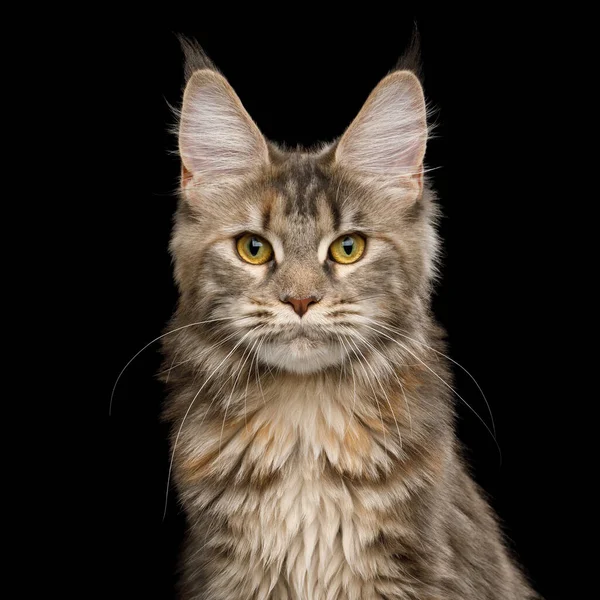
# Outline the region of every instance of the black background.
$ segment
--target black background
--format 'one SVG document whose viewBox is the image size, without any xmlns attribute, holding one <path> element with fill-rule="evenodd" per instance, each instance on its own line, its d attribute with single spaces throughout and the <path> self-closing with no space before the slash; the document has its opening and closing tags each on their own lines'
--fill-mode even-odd
<svg viewBox="0 0 600 600">
<path fill-rule="evenodd" d="M 564 483 L 569 464 L 564 432 L 568 408 L 559 315 L 569 293 L 556 238 L 570 228 L 568 211 L 558 217 L 549 207 L 563 199 L 556 177 L 562 163 L 548 152 L 554 136 L 547 127 L 554 117 L 550 99 L 555 92 L 547 67 L 561 51 L 561 29 L 544 36 L 545 24 L 506 14 L 436 16 L 414 13 L 355 19 L 353 24 L 323 25 L 317 17 L 298 21 L 292 12 L 284 18 L 276 13 L 248 25 L 239 14 L 236 28 L 228 22 L 199 19 L 200 28 L 183 27 L 176 30 L 198 39 L 235 89 L 266 137 L 293 146 L 332 140 L 351 122 L 374 85 L 391 69 L 409 41 L 415 18 L 421 33 L 426 95 L 436 112 L 436 137 L 430 142 L 426 160 L 442 207 L 443 275 L 434 300 L 435 312 L 448 331 L 451 356 L 471 371 L 487 395 L 493 411 L 503 462 L 483 425 L 463 406 L 458 405 L 460 439 L 465 443 L 476 480 L 485 488 L 521 561 L 537 588 L 547 599 L 562 598 L 567 579 L 563 538 L 570 522 L 566 514 Z M 110 214 L 105 265 L 110 286 L 106 311 L 111 320 L 106 332 L 106 409 L 115 377 L 135 352 L 160 334 L 177 301 L 167 249 L 179 170 L 175 137 L 167 130 L 176 122 L 169 106 L 180 103 L 183 81 L 181 53 L 173 32 L 168 29 L 132 32 L 125 41 L 107 39 L 111 63 L 102 80 L 118 110 L 107 135 L 112 143 L 106 205 Z M 108 472 L 109 542 L 106 573 L 111 597 L 171 598 L 176 558 L 185 525 L 172 492 L 165 521 L 163 511 L 168 464 L 165 428 L 157 422 L 164 393 L 154 377 L 161 361 L 155 343 L 129 366 L 116 391 L 110 426 L 110 459 Z M 489 424 L 489 414 L 473 382 L 456 369 L 457 389 Z"/>
</svg>

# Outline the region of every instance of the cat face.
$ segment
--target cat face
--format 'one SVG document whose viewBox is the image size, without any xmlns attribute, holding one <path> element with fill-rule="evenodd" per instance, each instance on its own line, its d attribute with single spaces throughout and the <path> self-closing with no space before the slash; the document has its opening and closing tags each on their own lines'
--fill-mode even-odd
<svg viewBox="0 0 600 600">
<path fill-rule="evenodd" d="M 386 346 L 385 327 L 401 328 L 409 334 L 414 333 L 426 308 L 435 250 L 430 193 L 423 185 L 422 166 L 427 130 L 422 89 L 416 77 L 408 72 L 393 73 L 381 82 L 339 142 L 314 152 L 282 151 L 265 140 L 224 78 L 212 70 L 200 70 L 192 75 L 185 91 L 179 133 L 182 162 L 182 197 L 172 242 L 176 276 L 181 291 L 180 309 L 192 323 L 206 321 L 205 336 L 213 343 L 246 349 L 266 365 L 291 372 L 313 373 L 341 363 L 347 355 L 359 357 L 366 349 Z"/>
</svg>

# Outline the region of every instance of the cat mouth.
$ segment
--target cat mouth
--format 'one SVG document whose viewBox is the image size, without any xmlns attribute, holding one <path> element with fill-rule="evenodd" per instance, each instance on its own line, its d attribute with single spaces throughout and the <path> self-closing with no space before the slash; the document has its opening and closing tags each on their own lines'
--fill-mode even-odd
<svg viewBox="0 0 600 600">
<path fill-rule="evenodd" d="M 297 327 L 283 332 L 279 337 L 279 341 L 284 343 L 295 342 L 306 343 L 310 342 L 314 345 L 320 342 L 323 343 L 323 336 L 317 332 L 305 327 Z"/>
<path fill-rule="evenodd" d="M 300 346 L 307 349 L 315 348 L 323 344 L 323 340 L 319 338 L 314 337 L 301 333 L 291 338 L 288 342 L 293 345 Z"/>
<path fill-rule="evenodd" d="M 301 373 L 312 373 L 317 372 L 332 365 L 340 363 L 343 359 L 342 352 L 338 345 L 320 335 L 304 331 L 291 331 L 264 344 L 261 348 L 262 358 L 266 363 L 290 372 Z"/>
</svg>

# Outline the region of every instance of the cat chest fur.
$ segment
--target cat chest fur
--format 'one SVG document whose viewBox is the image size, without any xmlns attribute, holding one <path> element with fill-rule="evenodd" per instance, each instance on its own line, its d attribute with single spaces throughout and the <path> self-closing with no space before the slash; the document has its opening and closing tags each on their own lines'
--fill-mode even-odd
<svg viewBox="0 0 600 600">
<path fill-rule="evenodd" d="M 393 494 L 382 493 L 382 484 L 394 461 L 394 453 L 400 453 L 383 421 L 370 414 L 354 415 L 342 389 L 342 396 L 329 390 L 297 388 L 288 390 L 250 414 L 237 415 L 226 421 L 205 423 L 194 437 L 187 437 L 185 459 L 179 464 L 178 477 L 184 501 L 202 514 L 200 538 L 208 551 L 226 547 L 229 559 L 235 557 L 236 568 L 248 571 L 243 587 L 252 579 L 255 590 L 245 590 L 252 597 L 285 597 L 301 599 L 379 597 L 369 586 L 382 567 L 378 562 L 378 539 L 382 517 L 409 491 L 403 486 L 396 486 Z"/>
</svg>

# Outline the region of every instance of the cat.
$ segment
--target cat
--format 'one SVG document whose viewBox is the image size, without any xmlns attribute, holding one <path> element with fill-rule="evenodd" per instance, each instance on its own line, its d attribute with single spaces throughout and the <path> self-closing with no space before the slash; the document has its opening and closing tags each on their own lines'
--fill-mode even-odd
<svg viewBox="0 0 600 600">
<path fill-rule="evenodd" d="M 454 429 L 454 404 L 443 332 L 431 313 L 430 300 L 437 270 L 436 201 L 422 168 L 428 136 L 427 108 L 416 68 L 403 67 L 388 74 L 374 89 L 358 115 L 338 141 L 311 151 L 285 150 L 266 140 L 225 78 L 194 43 L 184 42 L 187 58 L 185 87 L 178 128 L 181 163 L 180 199 L 170 245 L 180 300 L 163 343 L 168 396 L 164 417 L 171 423 L 172 477 L 187 519 L 188 534 L 182 558 L 181 593 L 182 600 L 522 600 L 538 598 L 509 554 L 493 514 L 467 470 Z"/>
</svg>

